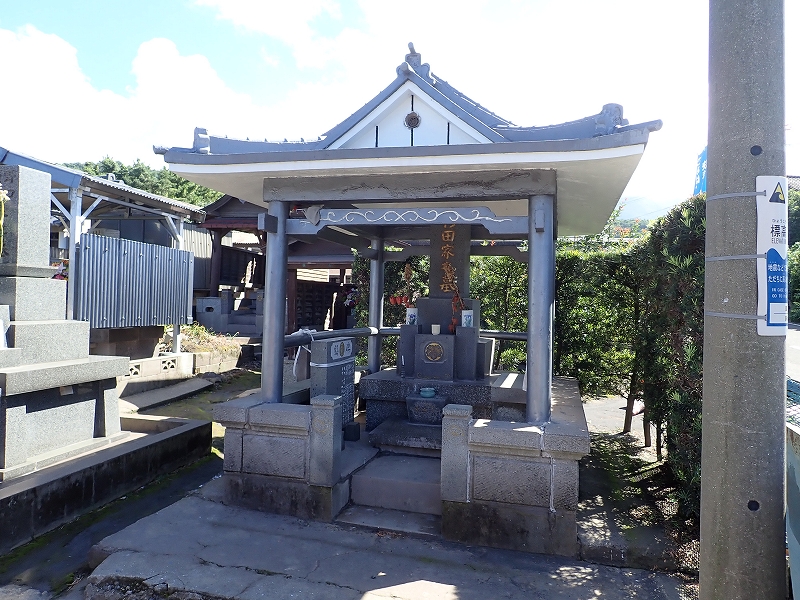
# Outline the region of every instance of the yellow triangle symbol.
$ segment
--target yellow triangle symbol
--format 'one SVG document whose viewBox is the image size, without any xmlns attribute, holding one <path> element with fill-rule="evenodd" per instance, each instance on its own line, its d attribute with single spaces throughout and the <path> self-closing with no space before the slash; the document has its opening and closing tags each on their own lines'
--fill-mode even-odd
<svg viewBox="0 0 800 600">
<path fill-rule="evenodd" d="M 785 197 L 780 183 L 778 183 L 771 197 L 770 198 L 769 202 L 781 203 L 785 203 Z"/>
</svg>

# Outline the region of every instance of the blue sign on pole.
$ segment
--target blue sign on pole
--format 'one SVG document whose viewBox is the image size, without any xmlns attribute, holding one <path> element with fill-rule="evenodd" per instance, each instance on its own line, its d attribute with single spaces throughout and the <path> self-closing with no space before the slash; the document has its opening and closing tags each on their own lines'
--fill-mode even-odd
<svg viewBox="0 0 800 600">
<path fill-rule="evenodd" d="M 698 157 L 693 195 L 706 192 L 706 186 L 707 178 L 706 180 L 707 164 L 707 146 Z"/>
</svg>

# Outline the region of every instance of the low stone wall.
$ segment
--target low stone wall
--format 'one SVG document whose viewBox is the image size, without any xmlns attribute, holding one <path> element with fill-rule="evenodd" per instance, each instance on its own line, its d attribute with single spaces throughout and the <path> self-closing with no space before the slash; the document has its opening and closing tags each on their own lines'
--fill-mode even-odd
<svg viewBox="0 0 800 600">
<path fill-rule="evenodd" d="M 120 419 L 123 433 L 144 433 L 148 435 L 88 454 L 0 485 L 0 555 L 58 526 L 105 504 L 150 482 L 160 476 L 209 455 L 211 446 L 211 422 L 128 414 Z"/>
<path fill-rule="evenodd" d="M 179 354 L 168 354 L 156 357 L 134 360 L 130 360 L 129 373 L 117 379 L 117 391 L 120 397 L 127 396 L 166 386 L 192 377 L 194 373 L 194 355 L 190 353 L 181 353 Z"/>
<path fill-rule="evenodd" d="M 450 404 L 443 409 L 441 491 L 443 503 L 442 532 L 446 538 L 465 543 L 576 557 L 578 550 L 576 515 L 578 496 L 578 460 L 589 452 L 589 435 L 576 381 L 561 378 L 554 382 L 552 421 L 544 425 L 473 419 L 471 406 Z"/>
<path fill-rule="evenodd" d="M 227 402 L 214 409 L 214 419 L 225 426 L 225 444 L 224 477 L 226 502 L 264 511 L 310 519 L 332 520 L 349 500 L 349 479 L 340 480 L 342 437 L 342 406 L 340 396 L 320 395 L 312 398 L 309 405 L 264 402 L 261 398 L 248 397 Z"/>
<path fill-rule="evenodd" d="M 210 372 L 218 373 L 222 373 L 236 368 L 239 359 L 239 355 L 235 356 L 226 355 L 213 352 L 197 352 L 193 353 L 194 359 L 193 370 L 194 374 L 198 374 Z"/>
</svg>

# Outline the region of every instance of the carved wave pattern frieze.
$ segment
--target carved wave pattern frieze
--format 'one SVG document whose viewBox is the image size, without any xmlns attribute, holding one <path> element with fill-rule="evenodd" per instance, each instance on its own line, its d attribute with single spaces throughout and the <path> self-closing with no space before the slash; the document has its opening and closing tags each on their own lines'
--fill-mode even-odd
<svg viewBox="0 0 800 600">
<path fill-rule="evenodd" d="M 434 209 L 416 210 L 411 209 L 407 210 L 387 210 L 383 211 L 367 210 L 357 211 L 353 210 L 342 213 L 338 211 L 325 211 L 320 214 L 320 221 L 333 224 L 344 223 L 431 223 L 445 221 L 453 223 L 470 223 L 483 222 L 502 223 L 511 221 L 511 219 L 485 215 L 479 210 L 458 211 L 450 209 L 441 211 Z"/>
</svg>

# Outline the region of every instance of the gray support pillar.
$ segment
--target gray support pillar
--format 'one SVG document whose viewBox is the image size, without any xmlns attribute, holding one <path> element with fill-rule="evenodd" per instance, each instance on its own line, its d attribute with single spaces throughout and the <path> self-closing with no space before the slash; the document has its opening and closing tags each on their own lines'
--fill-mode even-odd
<svg viewBox="0 0 800 600">
<path fill-rule="evenodd" d="M 176 313 L 173 325 L 173 352 L 177 353 L 181 353 L 181 343 L 180 320 L 179 311 L 185 310 L 187 309 L 176 305 L 175 309 Z M 175 248 L 179 250 L 184 250 L 184 224 L 182 219 L 178 217 L 176 226 L 173 222 L 175 230 Z M 189 293 L 189 314 L 191 314 L 191 297 L 193 292 L 190 288 Z"/>
<path fill-rule="evenodd" d="M 527 421 L 533 423 L 542 423 L 550 420 L 551 404 L 552 362 L 552 341 L 555 263 L 554 222 L 554 197 L 550 195 L 538 195 L 529 197 L 528 209 L 529 218 L 528 291 L 527 384 L 526 409 Z"/>
<path fill-rule="evenodd" d="M 700 544 L 700 600 L 783 599 L 785 588 L 784 480 L 785 474 L 785 336 L 767 337 L 757 335 L 757 300 L 756 259 L 756 220 L 755 178 L 759 175 L 785 175 L 784 138 L 784 0 L 710 0 L 708 190 L 706 248 L 702 432 L 702 470 Z"/>
<path fill-rule="evenodd" d="M 368 325 L 380 329 L 383 323 L 384 268 L 383 239 L 373 239 L 370 247 L 377 250 L 376 258 L 370 260 L 370 285 Z M 368 337 L 368 368 L 371 373 L 379 373 L 381 366 L 381 348 L 382 336 L 378 335 Z"/>
<path fill-rule="evenodd" d="M 281 402 L 283 393 L 284 340 L 285 332 L 288 248 L 286 234 L 286 225 L 289 204 L 274 200 L 269 203 L 268 213 L 277 218 L 277 232 L 267 234 L 266 255 L 264 310 L 262 345 L 262 395 L 267 402 Z"/>
<path fill-rule="evenodd" d="M 69 276 L 67 282 L 67 297 L 66 318 L 69 320 L 74 319 L 74 313 L 76 308 L 75 299 L 75 288 L 76 284 L 75 275 L 77 272 L 77 246 L 81 232 L 83 223 L 82 212 L 82 192 L 77 188 L 69 188 L 70 213 L 68 258 L 69 264 Z"/>
</svg>

